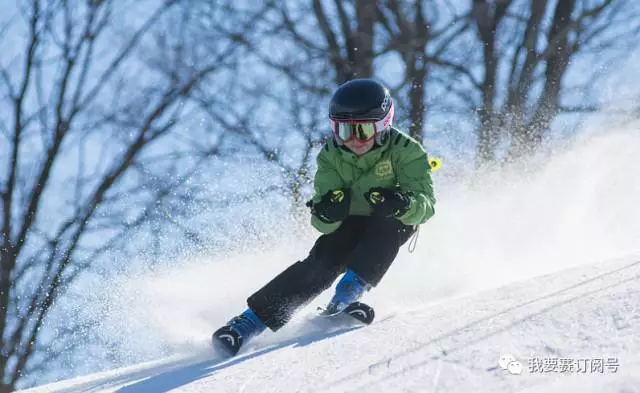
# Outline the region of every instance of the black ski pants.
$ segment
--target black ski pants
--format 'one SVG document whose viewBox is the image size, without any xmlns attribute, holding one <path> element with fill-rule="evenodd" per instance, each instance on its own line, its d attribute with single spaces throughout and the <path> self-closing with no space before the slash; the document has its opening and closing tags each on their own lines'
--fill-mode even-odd
<svg viewBox="0 0 640 393">
<path fill-rule="evenodd" d="M 336 278 L 348 268 L 352 270 L 374 287 L 379 283 L 395 258 L 400 248 L 414 233 L 416 227 L 405 225 L 395 218 L 384 218 L 364 216 L 349 216 L 335 232 L 322 235 L 316 241 L 307 258 L 290 266 L 247 299 L 248 305 L 272 331 L 276 331 L 288 322 L 297 308 L 309 302 L 332 285 Z"/>
</svg>

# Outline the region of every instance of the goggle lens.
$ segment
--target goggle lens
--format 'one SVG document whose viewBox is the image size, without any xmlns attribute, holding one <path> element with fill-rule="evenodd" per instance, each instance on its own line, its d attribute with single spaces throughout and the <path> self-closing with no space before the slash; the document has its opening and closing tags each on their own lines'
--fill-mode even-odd
<svg viewBox="0 0 640 393">
<path fill-rule="evenodd" d="M 336 122 L 336 133 L 339 138 L 343 141 L 349 141 L 352 137 L 362 141 L 366 141 L 374 137 L 376 133 L 375 123 L 352 123 Z"/>
</svg>

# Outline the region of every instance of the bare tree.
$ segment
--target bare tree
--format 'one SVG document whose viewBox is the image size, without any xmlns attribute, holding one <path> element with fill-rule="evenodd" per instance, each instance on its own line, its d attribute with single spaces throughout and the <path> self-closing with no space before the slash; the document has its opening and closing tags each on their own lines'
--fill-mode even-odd
<svg viewBox="0 0 640 393">
<path fill-rule="evenodd" d="M 0 61 L 0 97 L 4 111 L 0 113 L 0 218 L 0 378 L 3 391 L 12 391 L 22 378 L 49 366 L 58 354 L 51 346 L 75 330 L 58 329 L 45 340 L 42 336 L 49 314 L 78 277 L 115 249 L 126 246 L 131 234 L 148 224 L 161 222 L 177 228 L 185 236 L 197 240 L 199 234 L 184 225 L 184 218 L 190 214 L 190 203 L 199 191 L 188 181 L 213 155 L 221 155 L 222 134 L 206 127 L 189 127 L 189 123 L 200 107 L 192 98 L 195 90 L 205 84 L 215 91 L 214 78 L 227 71 L 238 47 L 221 36 L 205 50 L 199 40 L 189 40 L 190 11 L 174 1 L 146 2 L 144 12 L 129 20 L 125 16 L 132 5 L 123 1 L 51 2 L 25 1 L 20 12 L 25 20 L 26 31 L 14 58 L 7 50 Z M 18 43 L 7 24 L 2 39 Z"/>
<path fill-rule="evenodd" d="M 267 162 L 279 167 L 283 176 L 283 188 L 271 187 L 266 190 L 288 193 L 291 197 L 295 207 L 303 204 L 303 188 L 311 182 L 310 170 L 313 165 L 313 151 L 320 147 L 328 133 L 327 110 L 326 106 L 329 95 L 335 86 L 356 77 L 373 77 L 373 63 L 376 57 L 374 33 L 380 11 L 375 3 L 366 1 L 332 2 L 313 1 L 303 3 L 287 2 L 267 3 L 262 12 L 270 15 L 269 22 L 263 26 L 253 25 L 253 32 L 239 34 L 236 28 L 214 27 L 247 48 L 259 62 L 269 67 L 269 74 L 264 79 L 252 74 L 250 82 L 243 83 L 247 78 L 239 77 L 242 100 L 252 102 L 250 113 L 237 111 L 230 107 L 222 108 L 210 105 L 203 101 L 203 105 L 216 122 L 221 122 L 232 113 L 234 118 L 226 120 L 226 128 L 239 136 Z M 262 119 L 274 106 L 277 110 L 279 123 L 266 125 Z M 286 82 L 273 84 L 275 78 Z M 317 40 L 318 33 L 324 38 L 321 42 Z M 279 49 L 275 52 L 271 50 L 275 45 Z M 291 148 L 292 140 L 297 149 Z"/>
<path fill-rule="evenodd" d="M 490 163 L 506 157 L 514 159 L 535 151 L 547 136 L 553 120 L 562 112 L 595 111 L 598 106 L 585 99 L 581 102 L 570 101 L 563 92 L 586 91 L 595 78 L 603 74 L 599 66 L 594 67 L 593 74 L 581 79 L 582 85 L 568 83 L 566 76 L 572 65 L 589 54 L 606 51 L 605 61 L 614 61 L 616 43 L 638 34 L 636 13 L 628 0 L 575 0 L 564 2 L 513 0 L 488 1 L 474 0 L 465 8 L 460 3 L 445 0 L 385 1 L 380 2 L 312 0 L 308 2 L 274 2 L 269 9 L 271 15 L 261 37 L 238 40 L 258 59 L 292 83 L 299 95 L 306 94 L 305 106 L 309 108 L 325 102 L 334 86 L 357 76 L 375 76 L 384 80 L 387 76 L 372 67 L 375 61 L 390 62 L 398 58 L 403 62 L 395 67 L 403 75 L 400 84 L 391 86 L 398 105 L 399 115 L 409 118 L 409 134 L 421 140 L 426 124 L 427 114 L 446 108 L 475 117 L 479 125 L 476 151 L 478 163 Z M 267 84 L 261 92 L 253 90 L 252 94 L 274 90 Z M 268 50 L 277 39 L 277 52 Z M 274 152 L 263 147 L 258 150 Z"/>
<path fill-rule="evenodd" d="M 374 25 L 376 21 L 376 6 L 374 2 L 359 0 L 355 0 L 354 4 L 349 4 L 351 9 L 345 8 L 345 2 L 335 1 L 333 13 L 338 23 L 333 24 L 326 7 L 321 0 L 313 0 L 312 3 L 314 15 L 326 41 L 329 58 L 335 70 L 336 81 L 339 85 L 353 78 L 373 77 L 373 65 Z"/>
<path fill-rule="evenodd" d="M 464 30 L 468 29 L 468 24 L 461 24 L 457 23 L 449 1 L 429 0 L 415 0 L 411 2 L 400 2 L 396 0 L 388 0 L 378 4 L 378 19 L 387 34 L 384 40 L 384 45 L 376 55 L 380 56 L 390 53 L 398 53 L 403 63 L 403 80 L 398 86 L 394 86 L 394 95 L 404 108 L 409 118 L 409 134 L 418 140 L 422 140 L 427 116 L 428 86 L 433 83 L 430 72 L 434 66 L 443 64 L 442 57 L 452 43 Z"/>
<path fill-rule="evenodd" d="M 409 134 L 421 141 L 426 119 L 426 90 L 430 79 L 429 70 L 431 66 L 441 63 L 441 56 L 459 34 L 461 29 L 468 29 L 468 24 L 458 27 L 452 19 L 455 15 L 450 9 L 451 5 L 448 1 L 422 0 L 403 2 L 393 0 L 377 2 L 358 1 L 332 2 L 314 0 L 308 5 L 298 5 L 300 17 L 292 16 L 285 3 L 280 5 L 279 12 L 283 21 L 280 31 L 297 43 L 299 53 L 305 53 L 306 58 L 324 62 L 328 56 L 333 78 L 323 81 L 330 85 L 337 85 L 356 77 L 377 77 L 384 80 L 385 76 L 373 69 L 374 61 L 390 54 L 398 54 L 402 62 L 395 67 L 404 75 L 399 85 L 391 86 L 400 114 L 406 114 L 409 120 Z M 324 39 L 321 43 L 310 39 L 301 25 L 307 30 L 319 32 Z M 307 15 L 311 15 L 307 24 L 300 23 Z M 287 75 L 293 74 L 289 66 Z M 305 71 L 301 68 L 296 73 Z"/>
<path fill-rule="evenodd" d="M 307 13 L 313 16 L 313 26 L 323 37 L 324 45 L 315 43 L 305 38 L 294 18 L 290 14 L 285 4 L 281 5 L 280 12 L 287 35 L 292 36 L 302 50 L 324 61 L 326 52 L 334 77 L 328 83 L 338 85 L 356 77 L 374 77 L 373 63 L 379 56 L 392 52 L 399 53 L 405 65 L 404 78 L 401 84 L 392 88 L 399 103 L 407 102 L 406 109 L 410 119 L 410 134 L 421 140 L 424 120 L 424 94 L 429 60 L 426 54 L 426 44 L 432 39 L 430 25 L 426 19 L 422 0 L 418 0 L 404 5 L 397 1 L 371 2 L 358 0 L 347 2 L 336 1 L 332 3 L 318 0 L 313 0 Z M 408 100 L 404 100 L 400 95 L 403 88 L 408 85 Z M 375 34 L 378 27 L 384 27 L 385 36 Z M 403 109 L 401 104 L 398 109 Z"/>
<path fill-rule="evenodd" d="M 268 183 L 246 195 L 234 195 L 236 201 L 248 201 L 275 193 L 290 197 L 295 214 L 304 206 L 305 188 L 312 180 L 310 169 L 313 164 L 314 149 L 319 148 L 327 132 L 326 107 L 320 106 L 332 90 L 331 67 L 325 50 L 298 28 L 304 30 L 306 11 L 312 10 L 302 5 L 298 11 L 291 13 L 285 2 L 266 2 L 258 9 L 244 9 L 234 6 L 229 2 L 226 14 L 233 24 L 210 23 L 215 17 L 205 4 L 200 10 L 202 32 L 210 31 L 226 36 L 238 45 L 249 50 L 242 63 L 238 65 L 233 82 L 228 86 L 224 102 L 212 101 L 212 96 L 205 91 L 198 94 L 199 105 L 212 121 L 223 126 L 228 135 L 242 145 L 242 155 L 250 159 L 258 159 L 267 165 L 278 169 L 279 181 Z M 346 69 L 355 66 L 345 60 L 343 65 Z"/>
<path fill-rule="evenodd" d="M 473 0 L 470 17 L 474 24 L 481 47 L 482 78 L 477 80 L 468 62 L 450 62 L 464 77 L 473 81 L 473 87 L 479 91 L 480 103 L 476 104 L 480 127 L 478 135 L 477 155 L 479 163 L 490 163 L 498 160 L 500 143 L 508 136 L 507 157 L 511 160 L 530 154 L 539 148 L 547 135 L 554 119 L 565 110 L 575 111 L 581 104 L 562 104 L 562 98 L 569 85 L 566 79 L 572 63 L 577 63 L 582 55 L 594 53 L 609 53 L 594 60 L 610 59 L 622 48 L 629 48 L 624 42 L 636 41 L 639 25 L 638 11 L 631 2 L 624 0 L 602 0 L 530 1 L 503 0 L 499 1 Z M 580 79 L 584 89 L 598 77 L 599 69 L 597 62 L 591 74 Z"/>
<path fill-rule="evenodd" d="M 403 84 L 409 84 L 408 112 L 410 121 L 409 134 L 421 141 L 425 115 L 425 92 L 429 62 L 426 54 L 427 44 L 431 39 L 432 30 L 424 11 L 424 5 L 422 0 L 415 0 L 410 11 L 403 9 L 397 0 L 386 1 L 386 7 L 381 6 L 379 10 L 380 19 L 389 34 L 390 40 L 388 49 L 397 51 L 403 60 L 406 69 Z M 385 11 L 389 13 L 389 17 L 385 16 Z"/>
</svg>

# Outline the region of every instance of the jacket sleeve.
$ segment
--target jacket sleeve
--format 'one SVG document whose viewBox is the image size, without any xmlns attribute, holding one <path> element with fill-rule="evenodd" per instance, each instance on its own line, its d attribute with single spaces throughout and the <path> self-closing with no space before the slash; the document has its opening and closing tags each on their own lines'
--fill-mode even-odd
<svg viewBox="0 0 640 393">
<path fill-rule="evenodd" d="M 323 195 L 332 190 L 344 188 L 344 183 L 338 171 L 333 158 L 330 143 L 332 142 L 328 142 L 320 152 L 317 157 L 317 170 L 314 179 L 314 192 L 313 203 L 319 202 Z M 311 215 L 311 224 L 319 231 L 325 234 L 333 232 L 341 225 L 342 221 L 328 224 L 321 221 L 313 215 Z"/>
<path fill-rule="evenodd" d="M 413 141 L 404 148 L 399 157 L 396 172 L 398 182 L 402 191 L 410 193 L 411 202 L 409 210 L 404 214 L 397 218 L 406 225 L 416 225 L 424 223 L 435 214 L 435 199 L 431 176 L 431 169 L 426 151 L 418 142 Z"/>
</svg>

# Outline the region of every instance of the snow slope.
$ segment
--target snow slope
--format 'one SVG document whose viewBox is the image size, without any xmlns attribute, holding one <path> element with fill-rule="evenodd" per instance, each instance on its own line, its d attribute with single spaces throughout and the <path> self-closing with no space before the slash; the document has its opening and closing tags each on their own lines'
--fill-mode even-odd
<svg viewBox="0 0 640 393">
<path fill-rule="evenodd" d="M 282 340 L 273 337 L 257 342 L 236 358 L 224 361 L 204 349 L 197 355 L 171 359 L 36 388 L 28 392 L 114 392 L 129 393 L 177 391 L 192 392 L 478 392 L 636 392 L 640 391 L 640 312 L 637 307 L 640 296 L 640 259 L 625 258 L 535 278 L 498 288 L 409 309 L 381 312 L 376 323 L 366 328 L 318 324 L 305 318 L 296 322 L 295 326 L 277 334 L 286 338 Z M 528 366 L 529 358 L 597 359 L 615 357 L 620 365 L 616 369 L 590 373 L 530 372 Z M 499 367 L 498 360 L 502 354 L 510 354 L 523 363 L 525 368 L 521 375 L 513 375 Z"/>
<path fill-rule="evenodd" d="M 378 311 L 377 321 L 370 327 L 336 326 L 311 318 L 313 305 L 326 301 L 326 294 L 300 313 L 285 329 L 259 337 L 236 358 L 224 361 L 207 349 L 212 329 L 243 309 L 246 296 L 286 266 L 305 255 L 316 234 L 295 232 L 267 251 L 226 256 L 221 261 L 195 261 L 125 280 L 111 295 L 102 334 L 119 344 L 119 355 L 130 354 L 132 360 L 173 354 L 168 358 L 39 387 L 28 392 L 163 392 L 172 390 L 190 392 L 574 392 L 640 392 L 640 207 L 640 131 L 633 129 L 586 137 L 539 165 L 530 175 L 495 174 L 479 184 L 471 183 L 440 186 L 437 216 L 423 227 L 416 251 L 410 255 L 404 248 L 381 285 L 366 298 Z M 525 367 L 519 376 L 501 368 L 497 360 L 506 353 L 511 355 Z M 594 367 L 594 372 L 561 372 L 550 368 L 553 362 Z M 538 362 L 545 363 L 546 373 L 528 369 Z"/>
</svg>

